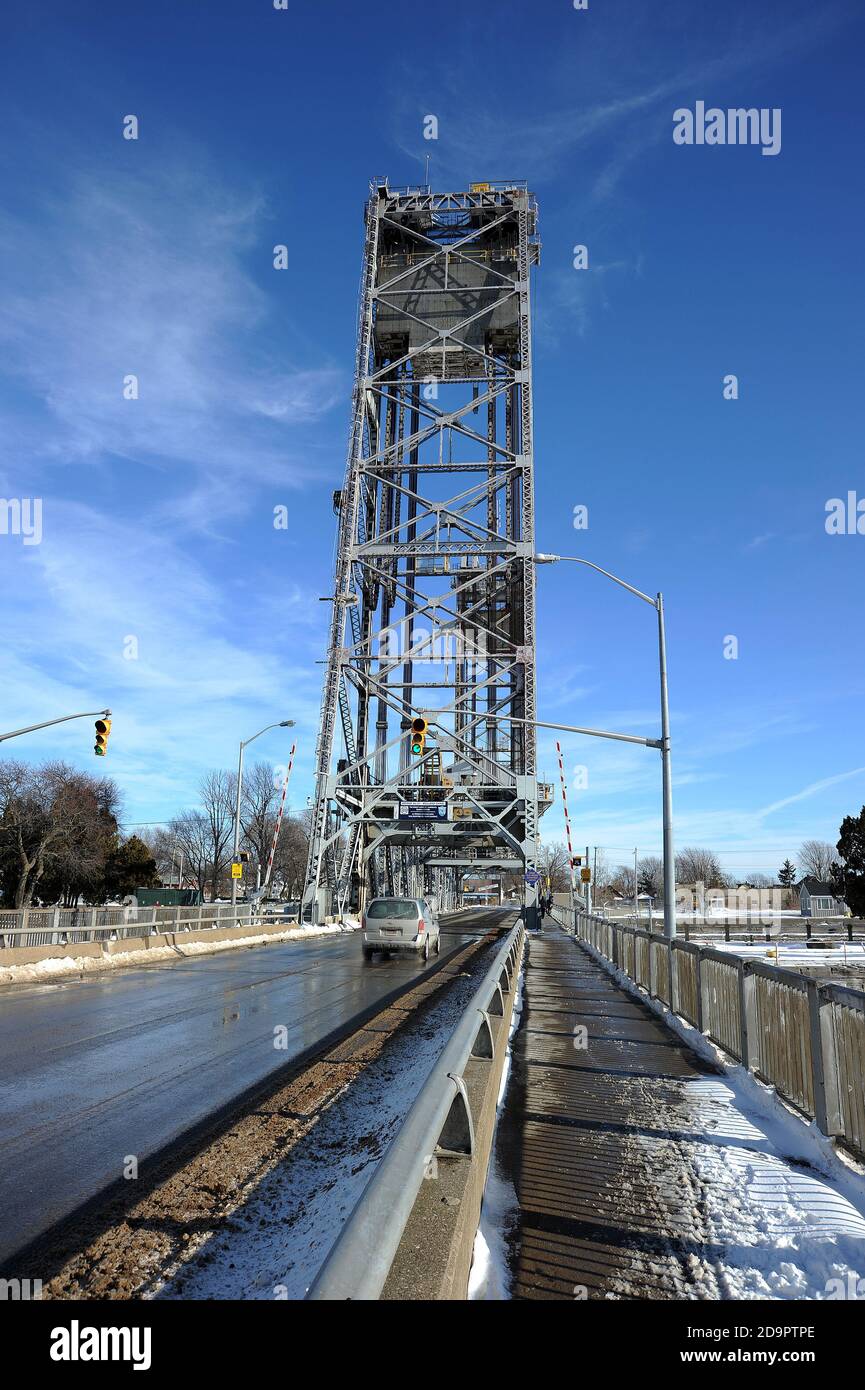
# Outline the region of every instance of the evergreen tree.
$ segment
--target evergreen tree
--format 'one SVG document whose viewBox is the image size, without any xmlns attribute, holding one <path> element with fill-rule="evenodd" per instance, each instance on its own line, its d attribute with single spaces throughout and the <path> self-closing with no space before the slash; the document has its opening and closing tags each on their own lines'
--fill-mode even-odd
<svg viewBox="0 0 865 1390">
<path fill-rule="evenodd" d="M 156 861 L 147 846 L 138 836 L 132 835 L 124 842 L 116 846 L 109 855 L 105 865 L 100 895 L 102 899 L 120 899 L 135 893 L 136 889 L 157 886 L 159 882 Z"/>
<path fill-rule="evenodd" d="M 786 888 L 792 888 L 796 881 L 796 871 L 795 867 L 788 858 L 784 862 L 778 874 L 778 881 L 780 885 Z"/>
<path fill-rule="evenodd" d="M 841 825 L 837 849 L 843 863 L 844 897 L 856 917 L 865 916 L 865 805 L 857 816 L 846 816 Z"/>
</svg>

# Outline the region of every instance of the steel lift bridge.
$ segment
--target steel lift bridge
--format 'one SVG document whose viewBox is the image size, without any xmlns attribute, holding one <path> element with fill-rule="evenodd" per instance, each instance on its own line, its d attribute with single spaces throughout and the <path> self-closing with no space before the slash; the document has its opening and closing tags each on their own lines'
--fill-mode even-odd
<svg viewBox="0 0 865 1390">
<path fill-rule="evenodd" d="M 372 894 L 435 894 L 442 909 L 454 906 L 463 872 L 535 868 L 538 816 L 552 801 L 552 787 L 536 782 L 535 619 L 530 272 L 539 259 L 536 200 L 522 182 L 473 184 L 467 191 L 434 192 L 428 187 L 390 189 L 386 180 L 372 183 L 367 205 L 351 430 L 344 486 L 333 498 L 339 522 L 332 614 L 317 752 L 316 786 L 303 910 L 306 921 L 362 906 Z M 535 918 L 536 888 L 526 884 L 527 918 Z"/>
</svg>

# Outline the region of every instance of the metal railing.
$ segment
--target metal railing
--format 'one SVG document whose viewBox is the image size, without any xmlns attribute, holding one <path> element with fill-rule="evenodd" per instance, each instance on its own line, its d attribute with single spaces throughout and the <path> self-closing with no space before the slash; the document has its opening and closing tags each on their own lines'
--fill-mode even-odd
<svg viewBox="0 0 865 1390">
<path fill-rule="evenodd" d="M 859 1155 L 865 1155 L 865 991 L 820 982 L 797 972 L 676 938 L 671 941 L 651 931 L 559 906 L 553 908 L 553 918 L 653 997 L 701 1031 L 722 1050 L 767 1083 L 827 1135 L 839 1139 Z"/>
<path fill-rule="evenodd" d="M 230 905 L 217 903 L 198 906 L 41 908 L 0 911 L 0 948 L 26 946 L 68 945 L 166 933 L 243 925 L 256 921 L 251 904 Z"/>
<path fill-rule="evenodd" d="M 702 944 L 714 940 L 753 942 L 762 941 L 766 943 L 823 940 L 831 936 L 851 942 L 865 941 L 865 919 L 834 915 L 807 918 L 797 917 L 775 918 L 756 907 L 752 912 L 744 911 L 722 918 L 706 915 L 690 917 L 677 914 L 677 934 L 686 940 L 695 939 Z M 645 913 L 601 911 L 598 916 L 617 925 L 648 928 L 648 919 Z"/>
<path fill-rule="evenodd" d="M 471 1159 L 475 1146 L 473 1117 L 463 1075 L 471 1057 L 493 1059 L 495 1044 L 489 1017 L 504 1015 L 504 995 L 515 989 L 525 930 L 521 919 L 503 940 L 449 1042 L 429 1074 L 402 1125 L 384 1155 L 306 1295 L 309 1300 L 377 1299 L 382 1291 L 431 1160 L 443 1157 Z"/>
</svg>

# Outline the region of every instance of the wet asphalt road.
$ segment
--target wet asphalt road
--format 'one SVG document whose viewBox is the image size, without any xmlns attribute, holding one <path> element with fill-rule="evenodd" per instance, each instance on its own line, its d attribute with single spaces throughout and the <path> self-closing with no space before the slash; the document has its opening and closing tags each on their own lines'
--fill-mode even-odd
<svg viewBox="0 0 865 1390">
<path fill-rule="evenodd" d="M 0 1262 L 122 1174 L 126 1156 L 146 1157 L 306 1049 L 378 999 L 424 971 L 422 962 L 398 957 L 363 963 L 358 933 L 230 951 L 52 983 L 0 988 Z M 442 952 L 473 939 L 491 925 L 512 920 L 512 914 L 477 910 L 442 919 Z M 274 1047 L 274 1028 L 287 1029 L 287 1044 L 281 1051 Z"/>
</svg>

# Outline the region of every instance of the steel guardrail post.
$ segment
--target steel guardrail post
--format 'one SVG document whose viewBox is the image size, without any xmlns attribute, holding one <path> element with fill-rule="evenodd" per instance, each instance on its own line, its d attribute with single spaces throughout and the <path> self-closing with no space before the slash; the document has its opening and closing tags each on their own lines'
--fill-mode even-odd
<svg viewBox="0 0 865 1390">
<path fill-rule="evenodd" d="M 670 995 L 669 1006 L 672 1012 L 678 1013 L 679 996 L 675 952 L 675 938 L 666 940 L 669 957 L 669 991 Z"/>
<path fill-rule="evenodd" d="M 702 952 L 698 949 L 695 955 L 695 991 L 696 1001 L 697 1027 L 701 1033 L 705 1032 L 703 1018 L 703 993 L 702 970 Z"/>
<path fill-rule="evenodd" d="M 736 965 L 738 981 L 740 1052 L 741 1063 L 746 1069 L 755 1070 L 750 1055 L 753 1049 L 755 1065 L 759 1058 L 759 1042 L 756 999 L 756 978 L 752 972 L 747 969 L 747 963 L 741 958 L 737 958 Z"/>
<path fill-rule="evenodd" d="M 825 1135 L 830 1133 L 827 1101 L 826 1068 L 824 1064 L 823 1033 L 821 1026 L 821 1000 L 819 983 L 813 979 L 807 979 L 806 985 L 809 1019 L 812 1085 L 815 1113 L 814 1117 L 818 1127 Z"/>
<path fill-rule="evenodd" d="M 821 1041 L 828 1133 L 832 1135 L 843 1135 L 845 1131 L 837 1041 L 837 1021 L 834 1001 L 829 989 L 818 985 Z"/>
</svg>

